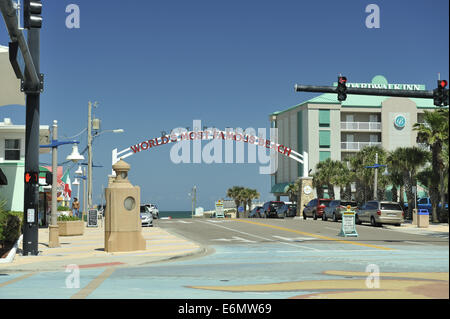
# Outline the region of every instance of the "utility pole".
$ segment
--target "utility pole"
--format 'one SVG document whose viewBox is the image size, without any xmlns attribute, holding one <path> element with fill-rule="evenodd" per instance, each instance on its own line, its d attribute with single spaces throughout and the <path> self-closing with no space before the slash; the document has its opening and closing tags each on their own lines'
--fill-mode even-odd
<svg viewBox="0 0 450 319">
<path fill-rule="evenodd" d="M 88 193 L 87 197 L 88 203 L 88 209 L 90 209 L 92 205 L 92 119 L 91 121 L 92 113 L 92 104 L 89 100 L 88 107 Z"/>
<path fill-rule="evenodd" d="M 49 248 L 60 247 L 59 240 L 59 229 L 57 223 L 57 157 L 57 146 L 52 147 L 52 189 L 51 194 L 52 192 L 51 213 L 51 222 L 49 226 Z M 58 138 L 57 127 L 57 122 L 58 121 L 54 120 L 52 132 L 52 138 L 55 142 Z"/>
<path fill-rule="evenodd" d="M 378 167 L 375 168 L 374 179 L 374 200 L 377 200 L 377 179 L 378 171 Z M 378 163 L 378 153 L 376 153 L 375 156 L 375 167 Z"/>
</svg>

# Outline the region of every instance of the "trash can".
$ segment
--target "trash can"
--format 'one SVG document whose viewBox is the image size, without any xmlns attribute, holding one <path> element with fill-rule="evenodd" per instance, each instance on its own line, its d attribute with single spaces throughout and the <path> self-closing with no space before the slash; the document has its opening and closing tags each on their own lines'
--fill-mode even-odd
<svg viewBox="0 0 450 319">
<path fill-rule="evenodd" d="M 427 228 L 429 225 L 429 214 L 428 210 L 424 209 L 419 209 L 417 213 L 417 227 L 422 228 Z"/>
</svg>

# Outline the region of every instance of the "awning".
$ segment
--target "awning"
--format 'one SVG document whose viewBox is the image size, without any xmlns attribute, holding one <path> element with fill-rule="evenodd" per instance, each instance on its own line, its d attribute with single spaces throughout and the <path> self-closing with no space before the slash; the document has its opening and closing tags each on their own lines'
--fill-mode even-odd
<svg viewBox="0 0 450 319">
<path fill-rule="evenodd" d="M 276 194 L 286 194 L 288 187 L 291 183 L 280 183 L 273 185 L 271 189 L 271 193 Z"/>
<path fill-rule="evenodd" d="M 8 185 L 8 182 L 6 177 L 1 168 L 0 169 L 0 185 Z"/>
<path fill-rule="evenodd" d="M 0 46 L 0 106 L 11 105 L 25 105 L 25 94 L 20 91 L 21 84 L 20 80 L 16 78 L 14 71 L 9 60 L 9 48 L 4 46 Z"/>
</svg>

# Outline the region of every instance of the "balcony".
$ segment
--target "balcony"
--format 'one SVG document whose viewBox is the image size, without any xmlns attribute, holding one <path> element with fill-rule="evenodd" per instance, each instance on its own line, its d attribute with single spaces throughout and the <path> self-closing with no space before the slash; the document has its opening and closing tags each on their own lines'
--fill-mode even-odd
<svg viewBox="0 0 450 319">
<path fill-rule="evenodd" d="M 354 131 L 381 131 L 381 122 L 341 122 L 341 130 Z"/>
<path fill-rule="evenodd" d="M 354 152 L 359 151 L 363 148 L 367 146 L 381 146 L 382 143 L 380 142 L 341 142 L 341 151 L 347 151 L 349 152 L 356 151 Z"/>
</svg>

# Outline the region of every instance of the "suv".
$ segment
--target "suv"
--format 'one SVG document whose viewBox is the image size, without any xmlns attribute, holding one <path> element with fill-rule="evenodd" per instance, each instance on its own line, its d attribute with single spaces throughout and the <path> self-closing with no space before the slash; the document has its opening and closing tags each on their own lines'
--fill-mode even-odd
<svg viewBox="0 0 450 319">
<path fill-rule="evenodd" d="M 263 207 L 260 211 L 261 214 L 263 218 L 276 217 L 278 217 L 277 210 L 277 209 L 283 205 L 284 205 L 284 202 L 280 201 L 271 201 L 264 203 Z"/>
<path fill-rule="evenodd" d="M 351 206 L 351 210 L 355 210 L 357 207 L 357 203 L 354 201 L 334 200 L 330 202 L 328 207 L 325 207 L 324 212 L 322 216 L 322 220 L 328 220 L 328 218 L 330 218 L 335 222 L 342 219 L 342 212 L 347 210 L 347 206 L 349 205 Z"/>
<path fill-rule="evenodd" d="M 400 204 L 396 202 L 382 201 L 371 201 L 364 203 L 361 207 L 356 210 L 356 223 L 360 224 L 363 222 L 370 222 L 372 226 L 379 226 L 382 224 L 393 224 L 396 226 L 400 226 L 403 221 L 404 213 Z"/>
<path fill-rule="evenodd" d="M 318 198 L 311 200 L 308 204 L 304 205 L 305 207 L 303 210 L 303 219 L 307 220 L 307 217 L 311 217 L 315 220 L 319 217 L 321 219 L 325 208 L 328 207 L 332 199 L 316 199 Z"/>
</svg>

